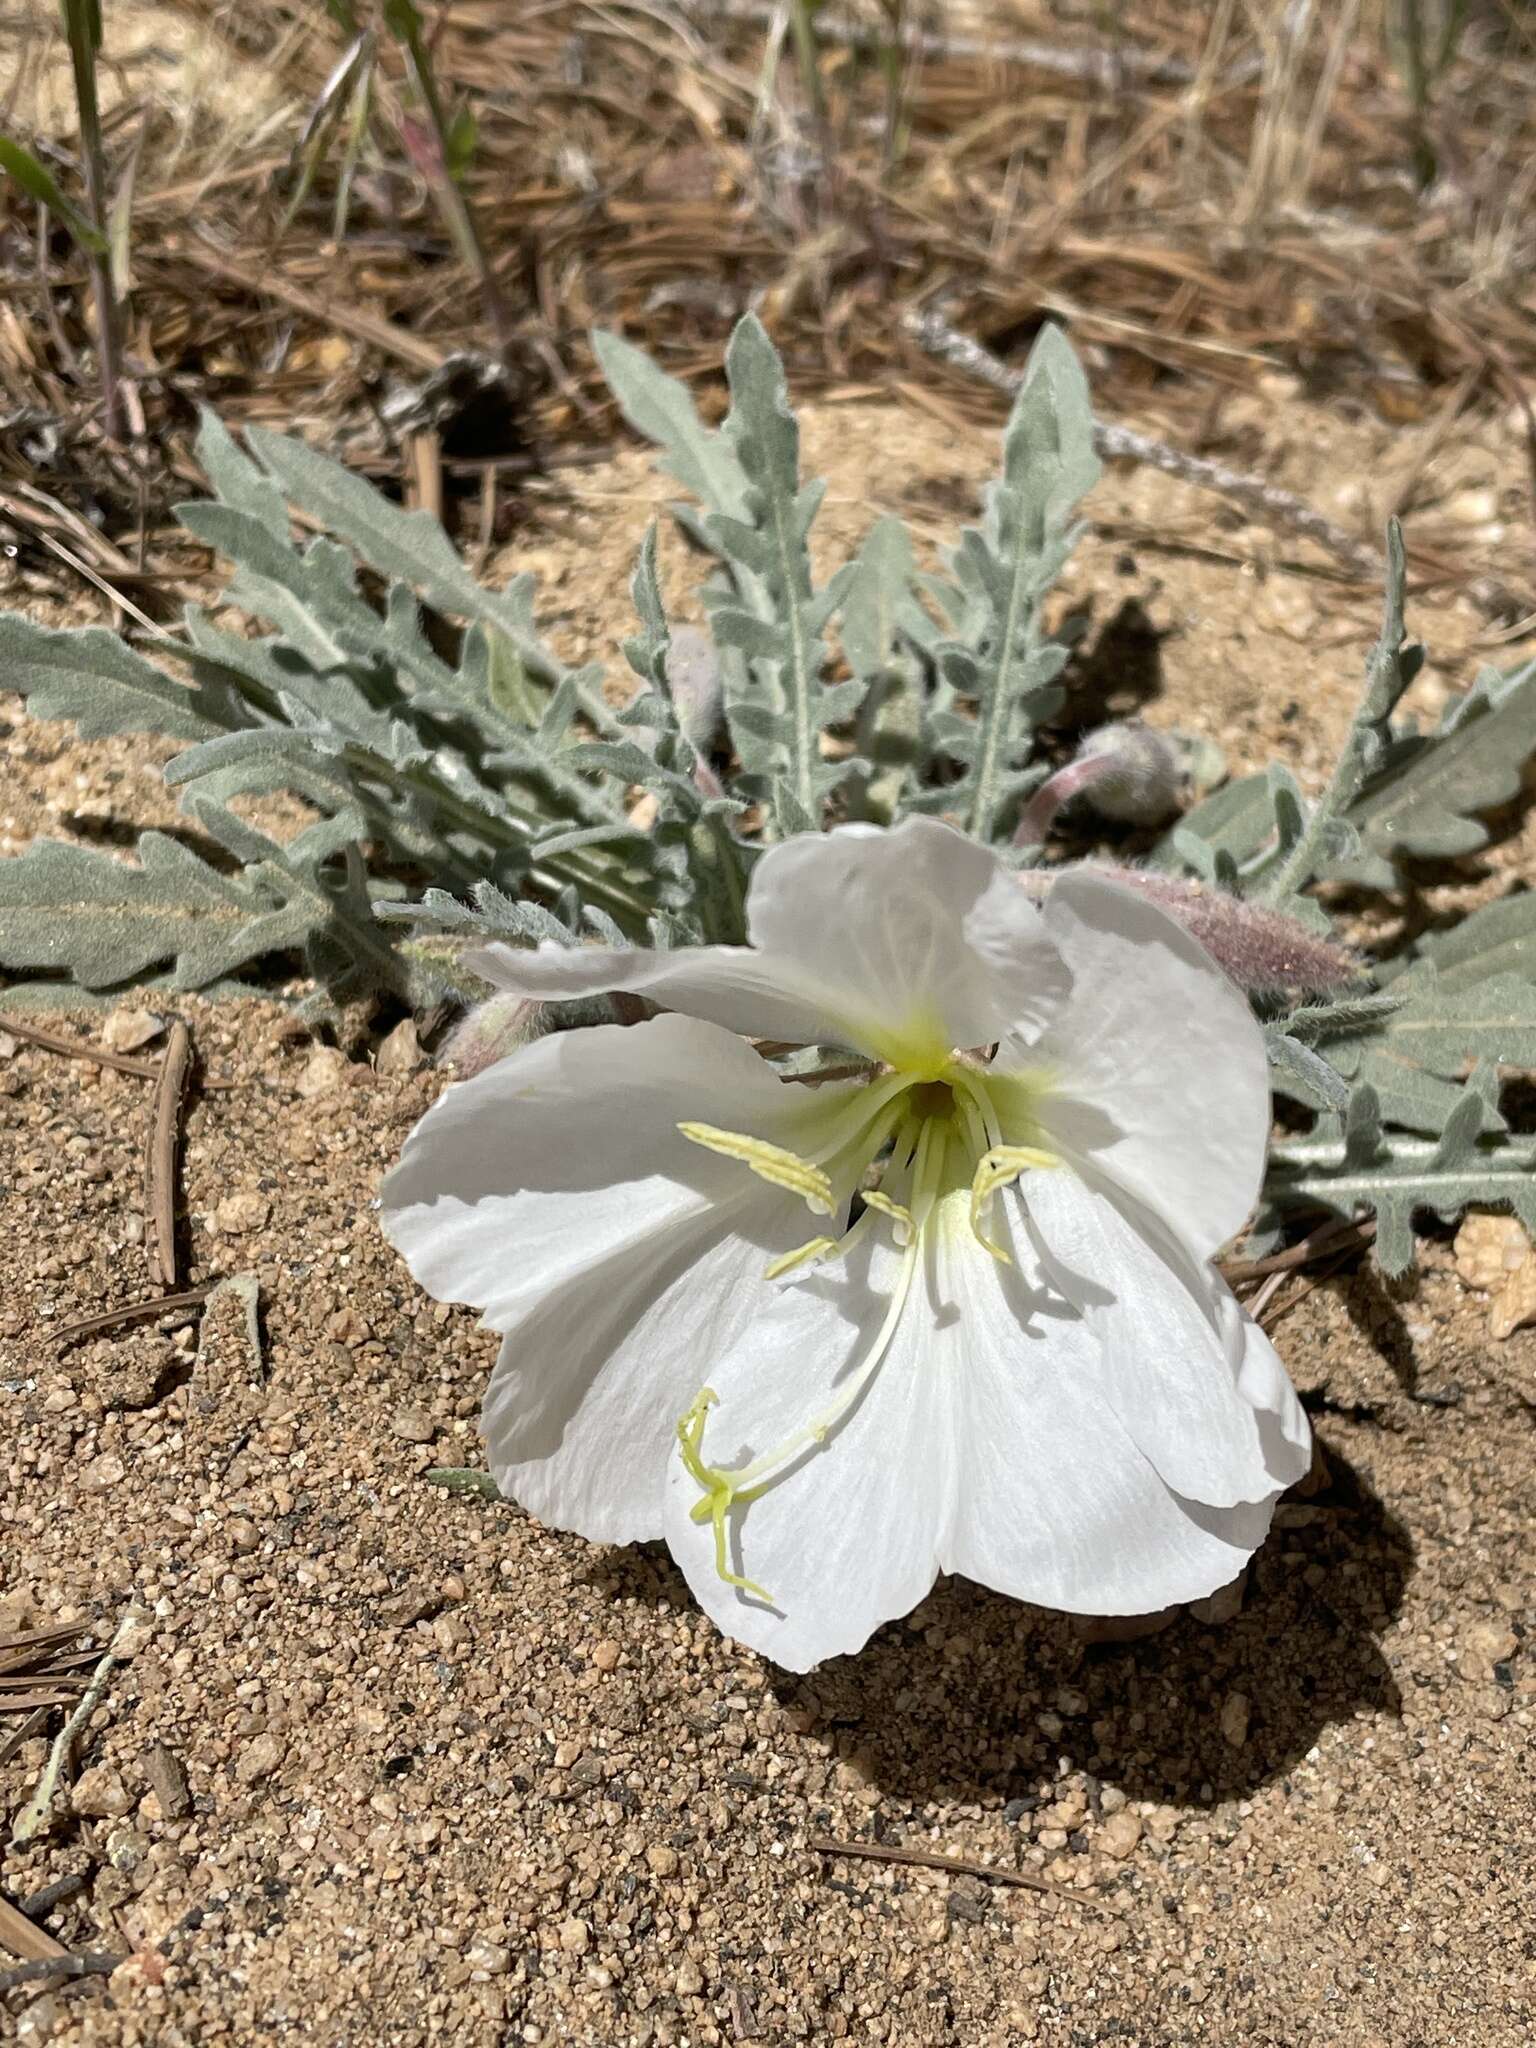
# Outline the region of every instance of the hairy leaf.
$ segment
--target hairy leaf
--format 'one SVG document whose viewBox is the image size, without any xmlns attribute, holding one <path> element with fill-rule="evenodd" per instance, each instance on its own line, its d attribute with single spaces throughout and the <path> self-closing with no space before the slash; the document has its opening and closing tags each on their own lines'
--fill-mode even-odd
<svg viewBox="0 0 1536 2048">
<path fill-rule="evenodd" d="M 635 430 L 662 450 L 665 464 L 675 478 L 710 510 L 737 519 L 748 519 L 749 482 L 735 451 L 727 437 L 702 425 L 687 386 L 663 372 L 645 352 L 611 332 L 596 330 L 591 339 L 604 376 L 627 420 Z"/>
<path fill-rule="evenodd" d="M 243 719 L 226 691 L 187 688 L 136 654 L 121 638 L 99 627 L 60 630 L 41 627 L 19 613 L 0 613 L 0 687 L 21 693 L 34 717 L 72 720 L 84 739 L 127 733 L 155 733 L 175 739 L 203 739 L 225 730 L 232 719 Z"/>
<path fill-rule="evenodd" d="M 1343 861 L 1326 871 L 1332 877 L 1379 887 L 1391 886 L 1393 862 L 1404 855 L 1444 859 L 1476 850 L 1488 842 L 1488 831 L 1479 814 L 1510 800 L 1519 790 L 1523 764 L 1536 749 L 1536 665 L 1534 661 L 1508 677 L 1487 671 L 1437 733 L 1403 739 L 1393 744 L 1383 766 L 1347 814 L 1364 845 L 1362 857 Z"/>
<path fill-rule="evenodd" d="M 0 865 L 0 964 L 10 969 L 46 969 L 91 990 L 126 983 L 154 969 L 170 968 L 169 987 L 200 988 L 267 954 L 302 947 L 324 919 L 324 910 L 286 870 L 266 862 L 237 877 L 225 876 L 175 839 L 150 831 L 138 840 L 138 865 L 131 866 L 97 850 L 44 840 Z"/>
<path fill-rule="evenodd" d="M 1273 1147 L 1265 1200 L 1275 1208 L 1317 1207 L 1346 1217 L 1373 1213 L 1377 1219 L 1376 1257 L 1387 1274 L 1401 1273 L 1413 1262 L 1412 1217 L 1416 1210 L 1427 1209 L 1450 1221 L 1470 1205 L 1509 1205 L 1529 1228 L 1536 1228 L 1536 1142 L 1486 1132 L 1487 1090 L 1473 1083 L 1463 1089 L 1439 1139 L 1406 1136 L 1383 1127 L 1380 1103 L 1369 1084 L 1353 1091 L 1343 1137 L 1285 1141 Z"/>
<path fill-rule="evenodd" d="M 965 531 L 953 562 L 969 631 L 940 644 L 939 658 L 953 689 L 975 701 L 975 732 L 964 740 L 950 727 L 949 750 L 965 767 L 960 783 L 949 793 L 949 806 L 968 818 L 970 833 L 986 842 L 1002 835 L 1021 787 L 1018 775 L 1035 726 L 1052 705 L 1048 689 L 1067 659 L 1067 651 L 1043 636 L 1039 606 L 1078 537 L 1070 515 L 1099 474 L 1089 396 L 1081 367 L 1059 329 L 1047 325 L 1033 346 L 1005 433 L 1003 475 L 988 490 L 983 526 Z"/>
<path fill-rule="evenodd" d="M 1536 892 L 1522 890 L 1478 908 L 1443 931 L 1427 934 L 1416 942 L 1411 958 L 1429 962 L 1436 970 L 1442 992 L 1459 991 L 1504 974 L 1515 975 L 1529 983 L 1536 983 Z M 1405 973 L 1411 961 L 1388 964 L 1379 975 L 1391 985 Z"/>
<path fill-rule="evenodd" d="M 1362 1028 L 1336 1036 L 1328 1057 L 1347 1077 L 1370 1083 L 1388 1119 L 1415 1131 L 1440 1131 L 1462 1092 L 1456 1083 L 1479 1062 L 1495 1073 L 1499 1068 L 1536 1069 L 1536 986 L 1504 973 L 1450 991 L 1442 985 L 1430 963 L 1422 963 L 1393 982 L 1389 992 L 1398 1002 L 1390 1015 L 1375 1018 Z"/>
</svg>

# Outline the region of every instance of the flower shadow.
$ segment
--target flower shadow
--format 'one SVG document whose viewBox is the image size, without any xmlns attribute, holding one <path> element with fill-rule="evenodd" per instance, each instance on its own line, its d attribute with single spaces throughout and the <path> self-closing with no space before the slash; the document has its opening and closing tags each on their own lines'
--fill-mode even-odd
<svg viewBox="0 0 1536 2048">
<path fill-rule="evenodd" d="M 771 1684 L 782 1705 L 834 1735 L 840 1749 L 858 1754 L 860 1775 L 895 1800 L 1041 1803 L 1061 1757 L 1134 1798 L 1179 1801 L 1239 1798 L 1292 1769 L 1329 1726 L 1364 1712 L 1394 1714 L 1401 1701 L 1378 1641 L 1398 1611 L 1413 1557 L 1407 1532 L 1354 1469 L 1330 1450 L 1331 1483 L 1325 1494 L 1282 1504 L 1273 1533 L 1252 1566 L 1243 1610 L 1227 1624 L 1205 1625 L 1186 1611 L 1161 1632 L 1133 1641 L 1092 1641 L 1092 1630 L 1071 1618 L 1021 1605 L 959 1579 L 944 1580 L 912 1616 L 881 1631 L 864 1651 L 800 1677 L 774 1670 Z"/>
</svg>

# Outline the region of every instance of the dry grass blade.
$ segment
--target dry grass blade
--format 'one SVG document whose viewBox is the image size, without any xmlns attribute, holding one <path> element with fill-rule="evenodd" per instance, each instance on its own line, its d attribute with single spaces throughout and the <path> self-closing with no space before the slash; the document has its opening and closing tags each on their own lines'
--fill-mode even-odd
<svg viewBox="0 0 1536 2048">
<path fill-rule="evenodd" d="M 1435 89 L 1437 130 L 1459 140 L 1430 191 L 1412 188 L 1421 121 L 1393 68 L 1376 4 L 1292 10 L 1281 0 L 1203 9 L 1147 0 L 1086 30 L 1040 9 L 1033 39 L 985 9 L 956 21 L 892 6 L 815 9 L 816 73 L 763 57 L 786 12 L 767 1 L 552 1 L 530 10 L 459 0 L 432 25 L 431 68 L 444 102 L 473 109 L 478 139 L 463 182 L 506 302 L 514 354 L 501 418 L 456 447 L 445 422 L 445 512 L 472 515 L 483 462 L 611 436 L 614 412 L 581 338 L 595 322 L 631 331 L 714 404 L 725 334 L 748 304 L 763 310 L 799 394 L 837 385 L 899 390 L 979 424 L 990 408 L 960 368 L 931 372 L 902 331 L 892 280 L 918 304 L 953 290 L 957 325 L 1011 360 L 1052 312 L 1095 348 L 1094 394 L 1112 414 L 1144 408 L 1218 434 L 1220 401 L 1281 370 L 1402 424 L 1423 422 L 1465 383 L 1469 412 L 1507 401 L 1536 377 L 1528 202 L 1536 161 L 1536 58 L 1494 10 Z M 134 315 L 145 358 L 178 365 L 174 380 L 142 386 L 156 516 L 187 477 L 184 394 L 207 396 L 231 417 L 323 433 L 372 474 L 398 478 L 402 452 L 377 411 L 379 373 L 431 374 L 456 352 L 493 353 L 480 287 L 403 157 L 352 179 L 348 232 L 333 239 L 339 166 L 328 161 L 295 211 L 277 178 L 349 37 L 294 0 L 199 17 L 205 51 L 268 112 L 174 155 L 176 174 L 136 197 Z M 0 251 L 0 369 L 11 408 L 69 422 L 86 363 L 87 279 L 79 264 L 39 270 L 29 236 Z M 145 480 L 82 419 L 49 475 L 59 499 L 81 499 L 82 452 L 123 537 L 138 528 Z M 153 163 L 175 97 L 137 61 Z M 1529 540 L 1511 532 L 1489 587 L 1528 588 Z M 400 55 L 384 53 L 377 82 L 386 130 L 401 109 Z M 0 483 L 37 485 L 18 438 L 0 431 Z M 123 576 L 77 534 L 59 536 L 117 590 Z M 1448 572 L 1487 574 L 1467 540 Z"/>
<path fill-rule="evenodd" d="M 1361 1219 L 1335 1219 L 1321 1226 L 1288 1250 L 1251 1260 L 1228 1260 L 1220 1263 L 1220 1272 L 1229 1285 L 1234 1287 L 1302 1267 L 1322 1257 L 1366 1247 L 1375 1239 L 1377 1226 L 1375 1218 Z"/>
<path fill-rule="evenodd" d="M 23 1041 L 67 1057 L 80 1059 L 147 1079 L 155 1079 L 159 1072 L 158 1064 L 140 1060 L 59 1035 L 7 1015 L 0 1015 L 0 1031 Z"/>
<path fill-rule="evenodd" d="M 1031 1874 L 966 1859 L 954 1858 L 921 1849 L 875 1842 L 848 1841 L 813 1835 L 806 1845 L 814 1853 L 909 1865 L 1029 1889 L 1068 1903 L 1113 1911 L 1119 1910 L 1097 1894 L 1072 1892 Z"/>
<path fill-rule="evenodd" d="M 85 1632 L 87 1624 L 82 1622 L 31 1632 L 20 1632 L 0 1638 L 0 1675 L 34 1669 L 66 1646 L 74 1646 Z"/>
<path fill-rule="evenodd" d="M 52 1707 L 44 1705 L 36 1708 L 0 1741 L 0 1767 L 4 1766 L 25 1744 L 42 1731 Z"/>
<path fill-rule="evenodd" d="M 286 279 L 278 268 L 250 269 L 191 240 L 173 251 L 169 258 L 240 289 L 257 299 L 271 299 L 310 320 L 323 330 L 347 334 L 418 371 L 429 373 L 441 367 L 447 350 L 420 339 L 387 319 L 368 313 L 342 299 L 328 301 Z"/>
<path fill-rule="evenodd" d="M 147 1248 L 152 1276 L 174 1290 L 180 1277 L 176 1237 L 176 1171 L 180 1113 L 192 1052 L 190 1035 L 184 1023 L 178 1019 L 171 1024 L 167 1047 L 158 1065 L 156 1089 L 145 1154 L 144 1170 L 146 1213 L 151 1229 Z"/>
<path fill-rule="evenodd" d="M 67 1958 L 68 1950 L 44 1929 L 38 1926 L 7 1899 L 0 1895 L 0 1943 L 14 1955 L 30 1962 Z"/>
<path fill-rule="evenodd" d="M 98 1662 L 85 1691 L 55 1739 L 46 1765 L 33 1793 L 14 1821 L 11 1837 L 12 1847 L 23 1848 L 42 1831 L 60 1778 L 72 1754 L 74 1743 L 105 1695 L 112 1669 L 132 1653 L 128 1646 L 131 1636 L 143 1625 L 140 1613 L 130 1608 Z"/>
<path fill-rule="evenodd" d="M 119 1305 L 98 1311 L 69 1323 L 53 1333 L 55 1344 L 60 1347 L 123 1325 L 154 1320 L 163 1315 L 187 1310 L 201 1305 L 219 1282 L 210 1281 L 176 1293 L 153 1297 L 143 1302 Z"/>
</svg>

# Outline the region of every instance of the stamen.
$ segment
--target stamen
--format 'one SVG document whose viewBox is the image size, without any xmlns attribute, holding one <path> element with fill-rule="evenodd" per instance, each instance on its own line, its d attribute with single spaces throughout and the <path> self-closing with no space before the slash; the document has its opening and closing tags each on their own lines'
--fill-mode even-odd
<svg viewBox="0 0 1536 2048">
<path fill-rule="evenodd" d="M 962 1107 L 969 1109 L 978 1120 L 986 1136 L 986 1146 L 978 1149 L 993 1149 L 1002 1143 L 1002 1134 L 996 1111 L 985 1084 L 957 1061 L 952 1067 L 949 1077 L 952 1087 L 960 1092 L 963 1099 Z"/>
<path fill-rule="evenodd" d="M 862 1361 L 845 1379 L 828 1405 L 769 1452 L 737 1469 L 717 1468 L 705 1462 L 701 1445 L 706 1414 L 718 1397 L 705 1387 L 677 1426 L 684 1467 L 704 1492 L 690 1512 L 693 1520 L 714 1524 L 716 1574 L 726 1582 L 774 1604 L 759 1586 L 727 1570 L 726 1517 L 734 1505 L 746 1506 L 760 1497 L 805 1449 L 819 1446 L 856 1402 L 885 1357 L 898 1326 L 920 1258 L 922 1226 L 936 1201 L 945 1145 L 935 1141 L 935 1126 L 925 1122 L 918 1139 L 910 1217 L 911 1227 L 898 1276 L 882 1324 Z"/>
<path fill-rule="evenodd" d="M 692 1520 L 713 1522 L 716 1571 L 721 1580 L 773 1605 L 771 1596 L 754 1582 L 727 1569 L 725 1516 L 740 1493 L 741 1475 L 709 1466 L 703 1459 L 701 1445 L 707 1410 L 719 1400 L 715 1392 L 706 1386 L 677 1425 L 681 1453 L 686 1470 L 704 1490 L 705 1497 L 690 1510 Z"/>
<path fill-rule="evenodd" d="M 681 1122 L 676 1127 L 684 1137 L 706 1149 L 739 1161 L 760 1177 L 801 1197 L 814 1214 L 830 1215 L 834 1206 L 832 1185 L 824 1170 L 786 1149 L 749 1134 L 734 1132 L 697 1122 Z"/>
<path fill-rule="evenodd" d="M 815 1262 L 839 1250 L 840 1240 L 829 1236 L 820 1236 L 812 1239 L 775 1259 L 765 1270 L 764 1277 L 770 1280 L 776 1279 L 804 1264 Z"/>
<path fill-rule="evenodd" d="M 982 1224 L 992 1197 L 1000 1188 L 1014 1181 L 1026 1170 L 1052 1168 L 1060 1164 L 1058 1156 L 1040 1148 L 1025 1146 L 995 1146 L 983 1155 L 978 1162 L 972 1184 L 970 1206 L 970 1222 L 973 1234 L 981 1245 L 1004 1263 L 1011 1263 L 1008 1253 L 985 1236 Z"/>
<path fill-rule="evenodd" d="M 859 1142 L 867 1146 L 871 1157 L 884 1145 L 892 1125 L 904 1115 L 899 1098 L 910 1086 L 909 1076 L 894 1074 L 857 1091 L 849 1109 L 820 1130 L 821 1141 L 814 1152 L 804 1156 L 749 1133 L 736 1132 L 695 1121 L 680 1122 L 676 1128 L 689 1141 L 741 1163 L 762 1178 L 801 1197 L 814 1214 L 830 1215 L 836 1205 L 831 1181 L 822 1164 Z"/>
<path fill-rule="evenodd" d="M 895 1240 L 899 1247 L 909 1244 L 914 1228 L 913 1217 L 910 1209 L 886 1196 L 878 1189 L 861 1190 L 861 1199 L 867 1210 L 874 1210 L 891 1217 L 896 1225 Z"/>
</svg>

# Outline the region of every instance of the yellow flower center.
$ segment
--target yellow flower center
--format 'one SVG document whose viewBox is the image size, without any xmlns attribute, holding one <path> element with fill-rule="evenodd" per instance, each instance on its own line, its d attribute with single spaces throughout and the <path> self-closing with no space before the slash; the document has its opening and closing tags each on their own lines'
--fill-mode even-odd
<svg viewBox="0 0 1536 2048">
<path fill-rule="evenodd" d="M 856 1367 L 844 1377 L 830 1402 L 771 1450 L 739 1467 L 717 1467 L 706 1460 L 702 1442 L 708 1411 L 719 1397 L 706 1386 L 677 1425 L 683 1465 L 702 1491 L 691 1517 L 713 1525 L 716 1572 L 723 1581 L 771 1605 L 771 1595 L 728 1567 L 728 1514 L 760 1497 L 808 1447 L 819 1446 L 856 1403 L 888 1351 L 912 1286 L 930 1223 L 969 1187 L 968 1220 L 973 1243 L 1002 1263 L 1012 1263 L 1006 1250 L 986 1234 L 993 1197 L 1025 1172 L 1061 1163 L 1041 1141 L 1035 1112 L 1051 1084 L 1045 1072 L 1001 1074 L 954 1053 L 942 1061 L 910 1059 L 872 1082 L 819 1128 L 815 1149 L 803 1155 L 756 1137 L 690 1121 L 677 1126 L 690 1141 L 735 1160 L 768 1181 L 798 1195 L 820 1217 L 834 1213 L 837 1184 L 853 1187 L 856 1216 L 842 1236 L 819 1235 L 779 1257 L 766 1269 L 769 1278 L 845 1256 L 886 1218 L 903 1257 L 880 1329 Z"/>
</svg>

